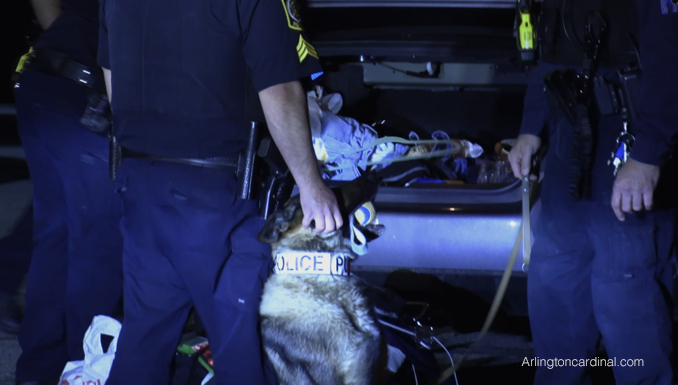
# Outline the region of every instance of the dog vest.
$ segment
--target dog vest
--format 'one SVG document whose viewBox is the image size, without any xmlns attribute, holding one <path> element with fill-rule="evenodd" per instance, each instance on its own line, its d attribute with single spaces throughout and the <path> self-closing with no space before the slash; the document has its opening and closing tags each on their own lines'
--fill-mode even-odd
<svg viewBox="0 0 678 385">
<path fill-rule="evenodd" d="M 350 276 L 350 262 L 353 258 L 352 254 L 344 253 L 316 252 L 305 252 L 292 251 L 277 253 L 275 259 L 274 274 L 308 274 L 319 275 Z"/>
</svg>

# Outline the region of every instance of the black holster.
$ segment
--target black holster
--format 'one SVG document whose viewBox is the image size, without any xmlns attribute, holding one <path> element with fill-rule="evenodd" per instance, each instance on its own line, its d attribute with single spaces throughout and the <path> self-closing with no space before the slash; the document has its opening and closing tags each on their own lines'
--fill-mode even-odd
<svg viewBox="0 0 678 385">
<path fill-rule="evenodd" d="M 106 135 L 110 131 L 112 116 L 108 99 L 107 94 L 94 90 L 89 90 L 88 95 L 88 103 L 84 113 L 80 120 L 81 123 L 91 131 L 100 135 Z"/>
<path fill-rule="evenodd" d="M 28 68 L 44 73 L 59 76 L 70 80 L 88 90 L 88 103 L 79 122 L 92 131 L 100 135 L 106 135 L 110 129 L 111 119 L 111 110 L 106 92 L 104 76 L 101 67 L 89 66 L 73 59 L 66 53 L 52 49 L 45 48 L 29 52 L 20 73 L 14 73 L 13 80 L 19 84 L 20 77 Z"/>
<path fill-rule="evenodd" d="M 594 79 L 594 90 L 595 100 L 600 116 L 625 115 L 624 117 L 628 122 L 634 121 L 637 115 L 639 106 L 639 89 L 640 69 L 636 67 L 630 67 L 619 70 L 614 78 L 609 80 L 599 76 Z"/>
<path fill-rule="evenodd" d="M 289 199 L 294 185 L 294 181 L 281 154 L 263 124 L 252 122 L 250 128 L 250 134 L 247 149 L 240 154 L 238 165 L 238 176 L 239 188 L 238 195 L 240 199 L 257 199 L 260 211 L 260 215 L 264 220 L 274 211 L 278 209 Z"/>
<path fill-rule="evenodd" d="M 573 70 L 556 70 L 548 74 L 544 79 L 548 98 L 552 101 L 551 104 L 564 114 L 570 124 L 574 128 L 572 150 L 572 157 L 570 167 L 570 179 L 569 190 L 570 196 L 576 200 L 589 197 L 594 139 L 593 131 L 595 126 L 594 114 L 592 114 L 592 98 L 580 98 L 580 88 L 577 84 L 579 75 Z"/>
</svg>

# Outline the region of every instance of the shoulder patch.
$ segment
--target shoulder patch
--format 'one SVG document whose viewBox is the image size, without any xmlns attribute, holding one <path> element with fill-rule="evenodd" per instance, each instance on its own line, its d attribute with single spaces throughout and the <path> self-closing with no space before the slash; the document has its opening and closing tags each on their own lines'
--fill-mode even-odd
<svg viewBox="0 0 678 385">
<path fill-rule="evenodd" d="M 300 0 L 281 0 L 285 13 L 287 19 L 287 23 L 289 28 L 294 30 L 301 31 L 303 30 L 301 23 L 300 4 Z"/>
<path fill-rule="evenodd" d="M 308 56 L 310 56 L 316 59 L 319 59 L 318 55 L 315 49 L 311 43 L 307 41 L 300 34 L 298 43 L 296 48 L 299 58 L 300 63 L 304 61 Z"/>
</svg>

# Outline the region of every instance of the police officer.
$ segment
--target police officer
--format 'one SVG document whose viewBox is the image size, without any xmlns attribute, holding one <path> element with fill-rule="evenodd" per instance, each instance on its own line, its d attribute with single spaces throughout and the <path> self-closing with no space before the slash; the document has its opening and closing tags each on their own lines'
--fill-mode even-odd
<svg viewBox="0 0 678 385">
<path fill-rule="evenodd" d="M 528 87 L 520 136 L 509 155 L 514 174 L 520 178 L 528 175 L 533 158 L 546 136 L 550 143 L 543 167 L 544 174 L 541 196 L 543 206 L 537 227 L 528 276 L 528 304 L 535 353 L 538 358 L 590 359 L 596 356 L 601 337 L 608 356 L 617 363 L 612 369 L 618 384 L 671 384 L 671 319 L 673 214 L 652 199 L 662 166 L 671 150 L 671 139 L 678 131 L 677 87 L 678 81 L 678 6 L 675 1 L 577 1 L 545 0 L 542 6 L 541 23 L 541 60 Z M 590 364 L 555 368 L 537 367 L 535 379 L 536 384 L 590 384 Z M 628 359 L 642 359 L 628 366 Z"/>
<path fill-rule="evenodd" d="M 27 280 L 25 314 L 19 340 L 22 351 L 17 363 L 16 378 L 19 383 L 56 383 L 67 361 L 84 359 L 83 337 L 94 316 L 100 314 L 113 315 L 119 307 L 122 294 L 122 237 L 119 230 L 120 204 L 114 185 L 107 177 L 108 142 L 104 135 L 97 134 L 81 123 L 91 96 L 106 95 L 103 75 L 96 61 L 98 25 L 98 3 L 94 0 L 32 0 L 35 14 L 44 30 L 34 45 L 34 51 L 16 86 L 15 97 L 19 132 L 34 187 L 33 256 Z"/>
<path fill-rule="evenodd" d="M 182 2 L 159 0 L 117 0 L 102 2 L 99 60 L 107 77 L 113 114 L 113 131 L 123 157 L 117 177 L 123 195 L 124 273 L 125 316 L 114 363 L 107 384 L 151 383 L 166 384 L 169 380 L 169 364 L 190 308 L 194 305 L 207 331 L 215 367 L 215 380 L 221 384 L 257 384 L 276 380 L 265 369 L 258 329 L 258 307 L 263 282 L 267 279 L 271 265 L 270 248 L 255 240 L 262 226 L 256 202 L 236 198 L 237 181 L 234 171 L 225 160 L 245 148 L 249 131 L 247 93 L 249 78 L 258 94 L 268 127 L 299 188 L 306 227 L 312 225 L 316 231 L 330 232 L 343 225 L 335 197 L 321 180 L 311 143 L 305 91 L 299 80 L 320 71 L 317 53 L 302 32 L 296 2 L 275 0 L 196 1 Z"/>
</svg>

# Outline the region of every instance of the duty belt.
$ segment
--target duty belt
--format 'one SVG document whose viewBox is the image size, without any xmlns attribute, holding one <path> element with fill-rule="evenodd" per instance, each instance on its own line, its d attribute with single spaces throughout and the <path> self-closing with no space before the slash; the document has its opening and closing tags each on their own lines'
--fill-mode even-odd
<svg viewBox="0 0 678 385">
<path fill-rule="evenodd" d="M 66 53 L 59 51 L 47 49 L 35 50 L 27 59 L 26 68 L 32 68 L 47 73 L 62 76 L 88 88 L 96 89 L 101 92 L 105 92 L 105 84 L 102 71 L 99 67 L 93 66 L 88 66 L 70 58 Z"/>
<path fill-rule="evenodd" d="M 198 158 L 174 158 L 160 157 L 149 154 L 139 152 L 125 148 L 121 148 L 121 159 L 130 158 L 139 158 L 151 160 L 184 164 L 194 166 L 198 166 L 214 168 L 224 168 L 237 169 L 238 161 L 237 156 L 231 157 L 220 157 Z"/>
<path fill-rule="evenodd" d="M 221 169 L 227 169 L 238 170 L 238 155 L 227 157 L 190 158 L 178 158 L 162 157 L 150 154 L 140 152 L 126 148 L 117 145 L 116 141 L 112 138 L 111 142 L 109 165 L 109 175 L 112 181 L 115 181 L 118 169 L 122 160 L 128 158 L 146 159 L 156 161 L 184 164 L 192 166 L 207 167 Z"/>
<path fill-rule="evenodd" d="M 138 158 L 156 161 L 176 163 L 204 167 L 234 170 L 237 177 L 238 185 L 237 197 L 244 200 L 259 199 L 260 203 L 261 216 L 265 219 L 270 211 L 275 209 L 288 198 L 292 190 L 293 182 L 288 171 L 282 171 L 268 162 L 273 159 L 275 146 L 269 141 L 265 141 L 260 139 L 261 123 L 251 122 L 248 144 L 246 149 L 230 156 L 222 157 L 194 158 L 179 158 L 163 157 L 145 153 L 121 147 L 112 131 L 109 131 L 109 175 L 112 181 L 116 181 L 116 174 L 123 158 Z M 261 157 L 268 166 L 266 175 L 258 174 L 259 179 L 263 176 L 264 180 L 255 180 L 256 157 Z M 269 143 L 264 145 L 264 141 Z"/>
</svg>

